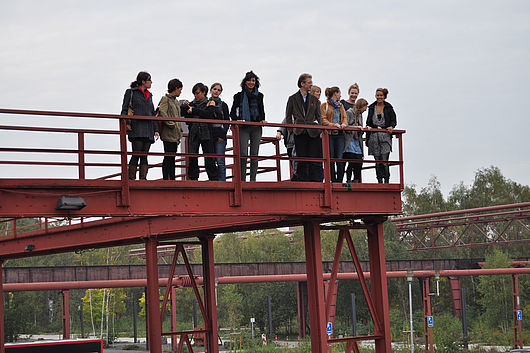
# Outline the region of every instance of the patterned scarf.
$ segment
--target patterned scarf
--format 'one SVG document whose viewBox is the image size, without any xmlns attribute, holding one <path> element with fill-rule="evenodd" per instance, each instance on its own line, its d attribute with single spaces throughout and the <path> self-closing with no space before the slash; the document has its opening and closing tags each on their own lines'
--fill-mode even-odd
<svg viewBox="0 0 530 353">
<path fill-rule="evenodd" d="M 242 91 L 242 97 L 241 108 L 242 116 L 244 121 L 257 121 L 259 114 L 257 101 L 257 97 L 259 93 L 258 89 L 256 88 L 250 93 L 246 87 Z"/>
</svg>

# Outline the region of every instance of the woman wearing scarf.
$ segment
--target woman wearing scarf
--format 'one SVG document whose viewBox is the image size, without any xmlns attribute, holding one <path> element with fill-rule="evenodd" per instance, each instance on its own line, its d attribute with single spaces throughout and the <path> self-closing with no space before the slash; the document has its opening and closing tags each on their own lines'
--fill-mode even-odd
<svg viewBox="0 0 530 353">
<path fill-rule="evenodd" d="M 360 183 L 363 157 L 363 148 L 362 131 L 345 131 L 345 150 L 343 156 L 344 159 L 350 160 L 346 169 L 346 182 Z M 347 109 L 346 112 L 348 119 L 348 127 L 353 127 L 357 126 L 362 128 L 363 124 L 363 120 L 362 113 L 367 110 L 368 102 L 362 98 L 355 102 L 352 108 Z M 352 172 L 353 174 L 353 182 L 352 179 Z"/>
<path fill-rule="evenodd" d="M 223 90 L 221 83 L 212 83 L 210 90 L 211 94 L 210 101 L 215 102 L 215 119 L 222 120 L 229 120 L 229 109 L 226 103 L 219 98 Z M 229 124 L 212 124 L 212 131 L 215 148 L 215 154 L 220 155 L 224 155 L 226 150 L 227 140 L 227 132 L 229 128 Z M 218 181 L 226 181 L 226 172 L 225 157 L 216 157 L 219 177 Z"/>
<path fill-rule="evenodd" d="M 338 87 L 335 86 L 330 88 L 326 88 L 325 93 L 327 101 L 321 105 L 322 126 L 333 126 L 339 128 L 343 128 L 348 126 L 348 119 L 343 105 L 340 103 L 341 93 Z M 345 146 L 345 139 L 343 131 L 335 130 L 331 130 L 329 136 L 330 158 L 333 159 L 342 159 Z M 342 182 L 344 174 L 344 162 L 330 162 L 331 174 L 331 182 Z M 335 163 L 337 167 L 335 168 Z"/>
<path fill-rule="evenodd" d="M 230 117 L 234 120 L 240 120 L 254 122 L 260 122 L 265 120 L 265 116 L 263 100 L 263 94 L 258 91 L 260 84 L 258 76 L 250 70 L 246 74 L 241 83 L 242 91 L 234 95 L 233 104 L 230 113 Z M 262 135 L 262 126 L 239 126 L 240 152 L 241 156 L 248 156 L 248 147 L 250 141 L 250 156 L 257 156 L 259 152 L 259 148 Z M 258 159 L 251 159 L 250 166 L 250 181 L 256 181 L 258 165 Z M 247 158 L 241 158 L 241 180 L 246 182 L 246 170 Z"/>
<path fill-rule="evenodd" d="M 368 107 L 367 128 L 387 129 L 387 132 L 367 132 L 367 139 L 368 153 L 374 156 L 375 161 L 388 161 L 390 152 L 392 151 L 392 131 L 397 124 L 396 114 L 391 104 L 385 101 L 389 91 L 385 88 L 376 88 L 376 101 Z M 388 164 L 384 163 L 376 163 L 376 176 L 379 183 L 389 183 L 390 174 Z"/>
<path fill-rule="evenodd" d="M 140 164 L 140 174 L 139 179 L 146 179 L 148 170 L 148 164 L 147 155 L 151 145 L 159 135 L 157 121 L 153 120 L 127 119 L 126 126 L 128 138 L 132 145 L 132 152 L 141 153 L 145 155 L 132 155 L 129 162 L 128 171 L 128 179 L 135 180 L 138 168 L 138 161 Z M 152 84 L 151 75 L 146 72 L 139 72 L 135 81 L 132 82 L 129 89 L 125 92 L 122 104 L 121 115 L 154 116 L 155 112 L 152 99 L 152 95 L 149 90 Z"/>
</svg>

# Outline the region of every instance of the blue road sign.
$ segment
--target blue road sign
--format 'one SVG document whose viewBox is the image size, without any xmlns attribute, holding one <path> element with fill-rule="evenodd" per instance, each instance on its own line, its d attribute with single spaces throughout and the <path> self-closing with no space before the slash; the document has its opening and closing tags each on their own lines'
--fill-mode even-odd
<svg viewBox="0 0 530 353">
<path fill-rule="evenodd" d="M 427 316 L 427 326 L 429 327 L 433 327 L 433 316 Z"/>
<path fill-rule="evenodd" d="M 328 322 L 326 327 L 326 331 L 328 335 L 331 335 L 333 332 L 332 322 Z"/>
<path fill-rule="evenodd" d="M 517 319 L 518 321 L 522 321 L 522 310 L 517 310 L 516 313 Z"/>
</svg>

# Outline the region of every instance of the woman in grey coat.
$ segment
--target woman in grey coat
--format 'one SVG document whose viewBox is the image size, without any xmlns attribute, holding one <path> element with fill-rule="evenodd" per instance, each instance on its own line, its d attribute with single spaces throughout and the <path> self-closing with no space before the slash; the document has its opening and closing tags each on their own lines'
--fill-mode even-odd
<svg viewBox="0 0 530 353">
<path fill-rule="evenodd" d="M 345 150 L 342 158 L 350 160 L 346 169 L 346 179 L 347 183 L 353 182 L 354 183 L 359 183 L 361 179 L 361 175 L 363 155 L 363 148 L 362 131 L 345 131 Z M 348 127 L 352 127 L 357 126 L 362 128 L 363 124 L 363 120 L 362 113 L 367 110 L 368 102 L 363 98 L 357 100 L 353 106 L 346 111 L 348 119 Z M 353 174 L 353 181 L 352 178 L 352 172 Z"/>
<path fill-rule="evenodd" d="M 126 126 L 128 134 L 128 138 L 132 145 L 132 152 L 141 153 L 145 155 L 132 155 L 129 162 L 128 177 L 132 180 L 136 179 L 136 174 L 138 167 L 138 160 L 140 163 L 140 179 L 146 179 L 148 168 L 147 154 L 151 145 L 159 135 L 157 122 L 155 120 L 133 119 L 127 119 Z M 152 82 L 150 73 L 145 72 L 140 72 L 137 76 L 136 80 L 131 83 L 130 88 L 125 91 L 120 115 L 153 116 L 155 112 L 152 99 L 152 94 L 148 91 L 151 87 Z"/>
</svg>

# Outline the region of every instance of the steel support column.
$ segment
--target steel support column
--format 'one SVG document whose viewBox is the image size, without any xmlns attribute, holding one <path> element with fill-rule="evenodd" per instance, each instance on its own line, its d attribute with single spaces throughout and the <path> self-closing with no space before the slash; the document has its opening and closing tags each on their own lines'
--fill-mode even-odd
<svg viewBox="0 0 530 353">
<path fill-rule="evenodd" d="M 146 302 L 148 310 L 147 317 L 148 315 L 148 329 L 147 336 L 150 353 L 162 353 L 161 331 L 160 318 L 161 314 L 160 312 L 159 291 L 158 270 L 157 239 L 153 237 L 149 237 L 145 242 L 146 256 L 147 288 Z"/>
<path fill-rule="evenodd" d="M 297 300 L 298 314 L 299 338 L 306 338 L 306 329 L 307 307 L 307 282 L 302 282 L 298 281 L 297 284 Z"/>
<path fill-rule="evenodd" d="M 3 274 L 2 270 L 3 260 L 0 259 L 0 353 L 5 353 L 5 346 L 4 325 L 4 300 L 3 279 Z"/>
<path fill-rule="evenodd" d="M 69 301 L 69 290 L 63 290 L 61 291 L 62 297 L 62 323 L 63 335 L 63 339 L 70 339 L 70 322 Z"/>
<path fill-rule="evenodd" d="M 171 288 L 171 331 L 173 332 L 177 331 L 177 327 L 176 306 L 176 289 L 173 285 Z M 177 341 L 178 335 L 172 335 L 171 338 L 171 347 L 173 351 L 177 349 Z"/>
<path fill-rule="evenodd" d="M 213 245 L 214 235 L 210 235 L 200 239 L 202 244 L 202 253 L 204 296 L 205 307 L 206 307 L 205 327 L 208 332 L 205 342 L 205 347 L 208 353 L 219 353 L 218 336 L 217 307 L 216 306 L 216 297 L 215 274 Z"/>
<path fill-rule="evenodd" d="M 311 349 L 312 353 L 326 353 L 328 344 L 327 341 L 325 315 L 325 301 L 323 283 L 323 271 L 320 234 L 320 226 L 318 222 L 308 222 L 304 224 L 304 238 L 306 258 L 307 283 L 308 289 L 308 298 L 311 334 Z"/>
<path fill-rule="evenodd" d="M 518 275 L 513 273 L 512 278 L 512 283 L 513 305 L 513 316 L 514 338 L 514 348 L 523 348 L 522 331 L 522 321 L 517 319 L 517 314 L 518 310 L 521 310 L 520 299 L 519 294 Z"/>
<path fill-rule="evenodd" d="M 380 332 L 374 332 L 381 337 L 375 339 L 375 345 L 376 353 L 391 353 L 391 340 L 390 329 L 389 308 L 385 257 L 383 223 L 387 217 L 379 217 L 377 218 L 363 220 L 367 225 L 368 244 L 370 268 L 370 278 L 372 299 L 375 305 L 375 309 L 377 317 L 380 323 Z"/>
<path fill-rule="evenodd" d="M 422 283 L 423 302 L 424 320 L 424 334 L 425 344 L 426 350 L 425 348 L 426 353 L 434 353 L 433 340 L 433 329 L 428 324 L 428 317 L 432 315 L 430 293 L 430 277 L 425 277 L 421 279 Z"/>
</svg>

